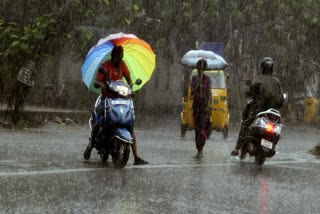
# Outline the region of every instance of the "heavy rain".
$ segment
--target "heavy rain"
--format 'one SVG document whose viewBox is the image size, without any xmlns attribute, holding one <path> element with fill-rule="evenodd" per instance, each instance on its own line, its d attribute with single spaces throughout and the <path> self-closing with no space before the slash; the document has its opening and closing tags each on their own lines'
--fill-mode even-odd
<svg viewBox="0 0 320 214">
<path fill-rule="evenodd" d="M 0 0 L 0 213 L 237 213 L 319 213 L 320 183 L 320 59 L 320 1 L 316 0 L 185 0 L 179 1 L 157 0 L 65 0 Z"/>
</svg>

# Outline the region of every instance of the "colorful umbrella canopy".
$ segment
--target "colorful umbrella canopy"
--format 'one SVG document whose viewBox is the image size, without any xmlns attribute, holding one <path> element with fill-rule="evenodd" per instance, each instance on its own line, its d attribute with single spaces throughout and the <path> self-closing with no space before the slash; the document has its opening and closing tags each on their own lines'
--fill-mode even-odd
<svg viewBox="0 0 320 214">
<path fill-rule="evenodd" d="M 94 84 L 97 71 L 100 65 L 111 57 L 111 53 L 114 46 L 122 46 L 124 51 L 124 55 L 123 60 L 126 64 L 130 72 L 130 74 L 133 84 L 138 77 L 142 80 L 142 84 L 133 86 L 133 91 L 139 90 L 151 77 L 152 74 L 155 67 L 155 55 L 149 44 L 132 34 L 125 34 L 121 32 L 116 34 L 112 34 L 105 38 L 100 39 L 97 44 L 90 49 L 82 66 L 82 79 L 88 88 L 93 91 L 99 94 L 99 89 L 97 89 L 92 85 Z"/>
<path fill-rule="evenodd" d="M 187 66 L 192 68 L 196 68 L 196 65 L 198 61 L 202 59 L 206 60 L 207 64 L 207 69 L 210 70 L 218 70 L 223 69 L 228 65 L 226 61 L 219 55 L 211 51 L 199 50 L 190 50 L 183 56 L 181 60 L 181 64 L 183 64 Z"/>
</svg>

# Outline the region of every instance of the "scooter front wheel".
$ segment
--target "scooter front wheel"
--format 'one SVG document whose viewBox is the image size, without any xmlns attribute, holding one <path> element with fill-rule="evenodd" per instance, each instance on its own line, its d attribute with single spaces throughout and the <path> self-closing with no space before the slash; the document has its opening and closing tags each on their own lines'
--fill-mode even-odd
<svg viewBox="0 0 320 214">
<path fill-rule="evenodd" d="M 121 142 L 117 142 L 117 148 L 113 155 L 112 156 L 113 163 L 116 168 L 124 168 L 127 163 L 129 158 L 130 152 L 130 145 L 126 143 Z"/>
<path fill-rule="evenodd" d="M 101 152 L 100 157 L 102 164 L 102 166 L 106 166 L 107 164 L 107 162 L 109 154 L 103 153 L 102 154 Z"/>
</svg>

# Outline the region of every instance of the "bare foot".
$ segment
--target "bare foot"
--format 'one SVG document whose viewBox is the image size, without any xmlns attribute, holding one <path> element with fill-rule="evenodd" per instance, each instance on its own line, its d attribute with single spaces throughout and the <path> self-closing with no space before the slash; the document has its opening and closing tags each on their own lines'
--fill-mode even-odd
<svg viewBox="0 0 320 214">
<path fill-rule="evenodd" d="M 201 151 L 197 153 L 197 155 L 192 158 L 195 158 L 200 159 L 204 157 L 203 154 L 203 152 Z"/>
</svg>

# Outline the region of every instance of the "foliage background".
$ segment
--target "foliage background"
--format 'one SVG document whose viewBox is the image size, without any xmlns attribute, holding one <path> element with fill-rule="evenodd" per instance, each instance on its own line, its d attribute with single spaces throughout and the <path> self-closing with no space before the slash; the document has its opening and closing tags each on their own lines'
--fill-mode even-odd
<svg viewBox="0 0 320 214">
<path fill-rule="evenodd" d="M 157 67 L 153 79 L 155 90 L 161 85 L 165 85 L 168 94 L 172 93 L 169 83 L 172 79 L 177 82 L 180 77 L 176 72 L 182 72 L 183 68 L 179 63 L 180 58 L 187 51 L 195 48 L 195 41 L 203 42 L 208 41 L 224 43 L 224 56 L 229 64 L 228 71 L 231 77 L 229 82 L 230 88 L 229 94 L 233 115 L 239 115 L 244 104 L 243 93 L 243 75 L 250 66 L 258 71 L 259 63 L 264 56 L 270 56 L 276 60 L 276 74 L 281 77 L 283 85 L 294 92 L 295 83 L 306 78 L 315 72 L 319 72 L 320 22 L 320 2 L 316 0 L 190 0 L 177 1 L 159 0 L 95 0 L 91 1 L 81 0 L 0 0 L 0 102 L 9 104 L 9 108 L 15 110 L 14 115 L 21 110 L 29 93 L 35 93 L 15 80 L 20 68 L 29 60 L 36 61 L 36 70 L 42 70 L 51 63 L 56 63 L 55 57 L 62 52 L 67 52 L 74 61 L 83 61 L 89 48 L 96 43 L 99 36 L 95 29 L 117 29 L 135 34 L 149 43 L 157 55 Z M 137 106 L 142 105 L 143 96 L 147 96 L 145 91 L 141 91 L 137 99 Z M 34 72 L 33 80 L 40 81 L 41 72 Z M 147 86 L 145 90 L 151 90 L 151 85 Z M 170 112 L 169 106 L 165 112 Z"/>
</svg>

